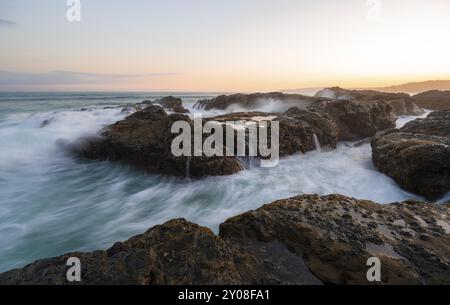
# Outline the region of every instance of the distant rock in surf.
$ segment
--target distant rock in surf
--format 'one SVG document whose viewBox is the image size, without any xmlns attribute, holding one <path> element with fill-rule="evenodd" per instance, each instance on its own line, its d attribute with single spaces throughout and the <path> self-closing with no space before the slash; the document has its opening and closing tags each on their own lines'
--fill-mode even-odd
<svg viewBox="0 0 450 305">
<path fill-rule="evenodd" d="M 140 103 L 142 105 L 151 105 L 155 104 L 159 105 L 165 109 L 169 110 L 176 113 L 187 113 L 191 112 L 187 109 L 185 109 L 180 98 L 176 98 L 172 96 L 168 96 L 156 100 L 154 101 L 149 100 L 145 100 Z"/>
<path fill-rule="evenodd" d="M 71 253 L 61 256 L 37 261 L 25 267 L 0 274 L 0 284 L 71 284 L 66 280 L 67 262 L 68 257 L 78 257 L 81 262 L 81 282 L 73 284 L 88 285 L 99 284 L 153 285 L 172 284 L 258 284 L 421 284 L 450 284 L 450 206 L 411 201 L 385 205 L 338 195 L 321 196 L 313 195 L 304 195 L 270 203 L 260 208 L 229 219 L 221 225 L 218 236 L 208 229 L 179 218 L 152 228 L 145 233 L 115 244 L 109 250 L 86 253 Z M 381 282 L 367 282 L 367 260 L 374 257 L 381 261 Z"/>
<path fill-rule="evenodd" d="M 418 119 L 408 123 L 400 129 L 380 133 L 372 140 L 373 156 L 374 163 L 379 170 L 391 177 L 401 186 L 405 189 L 423 196 L 431 200 L 438 199 L 450 191 L 450 110 L 444 110 L 431 113 L 426 119 Z"/>
<path fill-rule="evenodd" d="M 315 97 L 320 98 L 328 98 L 334 100 L 350 100 L 361 103 L 367 104 L 371 104 L 375 102 L 386 102 L 392 107 L 393 111 L 396 115 L 422 115 L 424 112 L 421 108 L 417 106 L 413 99 L 407 93 L 389 93 L 370 90 L 349 90 L 336 87 L 324 89 L 316 93 Z"/>
</svg>

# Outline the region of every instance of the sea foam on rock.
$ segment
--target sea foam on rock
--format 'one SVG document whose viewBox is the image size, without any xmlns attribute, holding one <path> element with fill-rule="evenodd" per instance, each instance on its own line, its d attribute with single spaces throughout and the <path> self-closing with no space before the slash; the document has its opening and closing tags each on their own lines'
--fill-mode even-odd
<svg viewBox="0 0 450 305">
<path fill-rule="evenodd" d="M 79 139 L 82 144 L 77 146 L 76 154 L 92 159 L 116 161 L 121 161 L 132 164 L 146 171 L 170 175 L 198 177 L 234 174 L 244 169 L 244 165 L 235 157 L 224 157 L 220 156 L 208 157 L 174 157 L 171 151 L 172 140 L 178 135 L 170 133 L 172 124 L 177 121 L 187 121 L 191 127 L 191 133 L 195 130 L 193 121 L 188 116 L 181 114 L 168 115 L 161 106 L 151 105 L 146 108 L 134 113 L 123 120 L 107 127 L 100 132 L 101 137 Z M 284 113 L 268 113 L 256 112 L 234 113 L 214 117 L 204 118 L 202 122 L 213 121 L 221 123 L 224 130 L 228 122 L 245 121 L 257 123 L 264 121 L 268 122 L 268 135 L 271 135 L 271 122 L 279 122 L 279 150 L 280 156 L 286 156 L 298 153 L 305 153 L 316 149 L 318 145 L 336 148 L 337 142 L 342 141 L 359 140 L 374 135 L 377 131 L 394 127 L 396 117 L 392 114 L 390 106 L 382 102 L 368 105 L 347 101 L 323 101 L 305 109 L 293 108 Z M 247 137 L 245 145 L 248 153 L 249 141 Z M 223 154 L 226 156 L 226 145 Z M 264 157 L 258 154 L 254 157 Z M 272 139 L 268 139 L 269 145 Z M 203 134 L 204 139 L 208 136 Z"/>
<path fill-rule="evenodd" d="M 78 257 L 81 262 L 81 282 L 74 284 L 140 284 L 144 285 L 161 284 L 370 284 L 367 279 L 367 260 L 373 256 L 381 260 L 381 284 L 450 284 L 450 206 L 411 201 L 385 205 L 338 195 L 304 195 L 275 202 L 232 218 L 222 224 L 218 236 L 208 229 L 179 218 L 152 228 L 145 233 L 115 244 L 109 250 L 86 253 L 70 253 L 62 256 L 37 261 L 25 267 L 0 274 L 0 284 L 71 284 L 66 280 L 67 262 L 68 257 Z"/>
</svg>

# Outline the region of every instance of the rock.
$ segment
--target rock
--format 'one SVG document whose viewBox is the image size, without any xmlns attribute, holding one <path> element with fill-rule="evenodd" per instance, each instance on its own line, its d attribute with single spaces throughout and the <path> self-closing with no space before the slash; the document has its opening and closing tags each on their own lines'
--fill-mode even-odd
<svg viewBox="0 0 450 305">
<path fill-rule="evenodd" d="M 401 186 L 407 190 L 418 194 L 430 200 L 438 199 L 450 191 L 450 110 L 444 110 L 432 113 L 425 119 L 420 119 L 407 123 L 403 128 L 378 134 L 372 141 L 373 155 L 373 159 L 374 163 L 379 170 L 392 178 Z"/>
<path fill-rule="evenodd" d="M 71 253 L 58 257 L 37 261 L 25 267 L 0 274 L 0 284 L 70 284 L 66 279 L 68 257 L 78 257 L 81 262 L 81 284 L 144 284 L 309 284 L 370 284 L 366 277 L 368 269 L 367 260 L 373 256 L 381 260 L 381 284 L 450 284 L 450 206 L 411 201 L 386 205 L 377 204 L 370 201 L 358 200 L 340 195 L 319 196 L 315 195 L 304 195 L 288 199 L 281 200 L 232 218 L 220 225 L 219 236 L 214 235 L 210 230 L 180 219 L 173 220 L 123 242 L 117 243 L 108 250 L 88 253 Z"/>
<path fill-rule="evenodd" d="M 208 110 L 216 109 L 217 110 L 230 110 L 234 112 L 248 111 L 257 110 L 274 102 L 273 108 L 278 108 L 273 110 L 273 112 L 283 112 L 293 107 L 305 108 L 317 102 L 325 99 L 317 98 L 295 94 L 286 94 L 275 92 L 273 93 L 238 94 L 228 95 L 222 95 L 212 99 L 206 99 L 198 101 L 194 106 L 194 108 Z"/>
<path fill-rule="evenodd" d="M 120 161 L 132 164 L 146 171 L 178 176 L 188 176 L 194 178 L 212 175 L 229 175 L 243 170 L 245 166 L 236 157 L 174 157 L 171 151 L 172 140 L 179 135 L 170 133 L 173 122 L 180 121 L 187 121 L 191 127 L 192 139 L 194 130 L 193 121 L 187 116 L 180 114 L 167 115 L 163 108 L 155 105 L 151 105 L 106 128 L 100 132 L 100 137 L 80 139 L 75 145 L 69 145 L 68 149 L 76 154 L 90 159 L 101 160 Z M 226 143 L 226 126 L 231 122 L 247 121 L 257 123 L 264 121 L 268 122 L 268 144 L 272 143 L 270 138 L 272 122 L 279 122 L 279 156 L 286 156 L 298 153 L 305 153 L 317 149 L 321 146 L 334 149 L 339 141 L 360 140 L 374 135 L 377 131 L 395 127 L 395 118 L 390 111 L 390 106 L 384 103 L 374 103 L 370 105 L 366 105 L 348 101 L 324 101 L 309 107 L 305 110 L 292 108 L 283 114 L 256 112 L 234 113 L 203 119 L 203 125 L 207 121 L 215 121 L 221 123 L 224 137 L 223 143 Z M 257 153 L 258 162 L 268 157 Z M 249 150 L 249 137 L 246 137 L 247 157 Z M 235 135 L 235 156 L 238 147 Z M 223 155 L 229 155 L 224 146 Z M 203 141 L 209 136 L 203 133 Z M 237 126 L 232 126 L 237 134 Z"/>
<path fill-rule="evenodd" d="M 280 156 L 286 156 L 298 153 L 305 153 L 316 149 L 314 141 L 314 135 L 316 135 L 321 145 L 325 147 L 336 148 L 337 142 L 336 131 L 328 127 L 333 123 L 329 120 L 321 120 L 325 122 L 323 126 L 316 125 L 314 126 L 308 123 L 305 117 L 310 117 L 315 114 L 305 111 L 305 114 L 302 118 L 290 117 L 280 114 L 273 114 L 257 112 L 233 113 L 209 118 L 206 120 L 213 120 L 223 124 L 225 126 L 227 122 L 238 122 L 242 121 L 258 123 L 262 121 L 268 122 L 268 135 L 270 138 L 271 132 L 272 122 L 279 122 L 279 152 Z M 246 146 L 248 152 L 248 139 L 247 137 Z M 238 146 L 235 143 L 235 148 Z"/>
<path fill-rule="evenodd" d="M 185 109 L 183 106 L 182 101 L 180 98 L 176 98 L 172 96 L 167 96 L 169 97 L 164 97 L 155 101 L 154 103 L 161 105 L 163 108 L 172 110 L 173 112 L 180 113 L 189 113 L 189 110 Z"/>
<path fill-rule="evenodd" d="M 396 117 L 391 111 L 392 110 L 391 106 L 383 102 L 376 102 L 369 104 L 363 104 L 345 100 L 339 101 L 325 101 L 317 103 L 310 107 L 308 109 L 331 117 L 337 127 L 338 133 L 338 141 L 354 141 L 373 136 L 378 131 L 395 127 Z"/>
<path fill-rule="evenodd" d="M 98 284 L 153 285 L 174 285 L 187 283 L 194 284 L 237 284 L 241 278 L 235 269 L 232 253 L 223 240 L 213 234 L 209 229 L 179 219 L 170 221 L 163 225 L 154 227 L 145 233 L 134 237 L 125 242 L 119 242 L 106 251 L 97 251 L 90 253 L 71 253 L 59 257 L 38 261 L 22 269 L 17 269 L 0 275 L 0 284 L 69 284 L 66 278 L 67 267 L 66 262 L 69 257 L 76 257 L 80 259 L 81 265 L 81 284 L 94 285 Z"/>
<path fill-rule="evenodd" d="M 415 95 L 412 97 L 416 104 L 425 109 L 435 110 L 439 110 L 450 109 L 450 91 L 446 91 L 432 90 Z"/>
<path fill-rule="evenodd" d="M 243 165 L 234 157 L 208 157 L 204 156 L 196 157 L 175 157 L 171 151 L 172 140 L 178 135 L 171 133 L 172 124 L 177 121 L 185 121 L 189 123 L 193 132 L 193 122 L 187 116 L 179 114 L 167 115 L 163 108 L 154 104 L 141 111 L 136 112 L 124 119 L 102 130 L 99 137 L 81 139 L 68 148 L 74 153 L 90 159 L 99 160 L 119 161 L 131 164 L 147 172 L 194 178 L 198 178 L 206 176 L 229 175 L 240 171 L 244 169 Z"/>
<path fill-rule="evenodd" d="M 140 104 L 126 104 L 128 105 L 123 106 L 121 112 L 121 113 L 130 114 L 144 109 L 143 108 Z"/>
<path fill-rule="evenodd" d="M 236 266 L 238 271 L 253 280 L 253 276 L 266 278 L 270 275 L 263 275 L 249 263 L 253 254 L 260 252 L 263 245 L 266 252 L 277 251 L 281 247 L 303 260 L 313 275 L 325 283 L 334 284 L 368 284 L 366 277 L 367 270 L 366 263 L 368 258 L 376 256 L 381 260 L 381 276 L 383 284 L 450 284 L 450 232 L 445 230 L 450 221 L 450 211 L 448 207 L 420 202 L 407 202 L 388 205 L 380 205 L 369 201 L 352 199 L 341 195 L 318 196 L 314 195 L 305 195 L 271 203 L 261 208 L 230 219 L 220 226 L 220 235 L 231 247 L 235 253 L 235 261 L 246 262 Z M 425 234 L 429 239 L 425 241 L 420 238 L 420 234 Z M 282 282 L 282 278 L 271 275 Z"/>
<path fill-rule="evenodd" d="M 420 115 L 424 113 L 423 109 L 419 108 L 414 101 L 408 94 L 402 93 L 389 93 L 370 90 L 349 90 L 336 87 L 324 89 L 316 93 L 315 97 L 326 98 L 337 100 L 350 100 L 366 104 L 383 101 L 387 103 L 392 107 L 393 111 L 396 115 Z"/>
</svg>

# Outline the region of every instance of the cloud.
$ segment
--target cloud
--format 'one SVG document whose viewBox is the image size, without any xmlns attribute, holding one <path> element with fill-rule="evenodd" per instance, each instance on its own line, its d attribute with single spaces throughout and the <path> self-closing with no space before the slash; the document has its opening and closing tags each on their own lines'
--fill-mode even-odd
<svg viewBox="0 0 450 305">
<path fill-rule="evenodd" d="M 135 79 L 135 80 L 148 78 L 151 77 L 159 77 L 174 76 L 178 73 L 158 73 L 136 74 L 107 74 L 89 73 L 66 71 L 54 71 L 42 73 L 30 73 L 7 71 L 0 71 L 0 89 L 5 88 L 17 87 L 42 86 L 84 85 L 87 84 L 110 84 Z"/>
<path fill-rule="evenodd" d="M 18 25 L 14 22 L 9 20 L 1 19 L 0 17 L 0 26 L 11 26 Z"/>
</svg>

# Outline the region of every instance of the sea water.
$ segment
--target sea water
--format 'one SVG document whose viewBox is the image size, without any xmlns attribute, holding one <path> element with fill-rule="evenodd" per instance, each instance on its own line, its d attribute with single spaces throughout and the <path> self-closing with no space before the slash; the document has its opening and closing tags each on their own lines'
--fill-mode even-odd
<svg viewBox="0 0 450 305">
<path fill-rule="evenodd" d="M 227 177 L 211 177 L 200 180 L 180 179 L 147 174 L 123 164 L 75 159 L 66 153 L 58 143 L 62 140 L 71 141 L 83 136 L 95 133 L 104 126 L 126 117 L 119 105 L 139 102 L 145 99 L 155 99 L 171 93 L 0 93 L 0 271 L 22 266 L 37 259 L 55 256 L 74 251 L 89 251 L 108 248 L 115 242 L 125 240 L 167 220 L 181 217 L 218 231 L 218 225 L 230 217 L 282 198 L 311 193 L 323 195 L 337 193 L 383 203 L 422 198 L 402 190 L 393 180 L 377 171 L 372 163 L 370 144 L 341 143 L 336 150 L 331 151 L 324 149 L 282 159 L 278 167 L 272 168 L 249 167 L 246 171 Z M 186 107 L 195 112 L 203 111 L 191 108 L 196 100 L 209 97 L 215 94 L 171 94 L 181 97 Z M 403 117 L 398 121 L 403 124 L 415 117 Z M 224 112 L 209 112 L 205 115 L 219 114 Z"/>
</svg>

